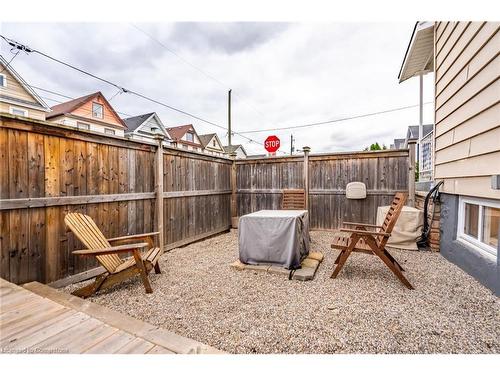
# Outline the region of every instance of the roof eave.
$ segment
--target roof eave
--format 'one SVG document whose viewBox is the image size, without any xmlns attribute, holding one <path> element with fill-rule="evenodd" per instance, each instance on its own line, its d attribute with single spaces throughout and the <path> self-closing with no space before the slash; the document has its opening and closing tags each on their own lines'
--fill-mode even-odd
<svg viewBox="0 0 500 375">
<path fill-rule="evenodd" d="M 426 74 L 434 70 L 434 55 L 434 42 L 433 38 L 434 28 L 434 22 L 416 22 L 415 26 L 402 63 L 398 77 L 399 83 L 418 75 L 422 74 Z"/>
</svg>

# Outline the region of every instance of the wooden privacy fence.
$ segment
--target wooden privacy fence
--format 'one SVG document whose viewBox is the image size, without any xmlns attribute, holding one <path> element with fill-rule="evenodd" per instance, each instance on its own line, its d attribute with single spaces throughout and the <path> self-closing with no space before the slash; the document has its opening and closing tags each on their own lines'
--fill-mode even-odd
<svg viewBox="0 0 500 375">
<path fill-rule="evenodd" d="M 239 216 L 262 209 L 279 209 L 282 189 L 306 189 L 311 229 L 334 229 L 340 227 L 343 221 L 349 221 L 375 223 L 377 206 L 389 205 L 397 191 L 408 191 L 414 183 L 414 179 L 410 178 L 413 174 L 408 154 L 415 151 L 401 150 L 388 150 L 382 151 L 309 155 L 307 148 L 303 156 L 239 160 L 235 164 L 236 185 L 235 192 L 236 196 L 232 216 Z M 367 191 L 367 199 L 357 200 L 349 200 L 345 198 L 346 185 L 354 180 L 365 183 Z M 413 205 L 412 196 L 408 204 Z"/>
<path fill-rule="evenodd" d="M 279 209 L 282 189 L 305 189 L 310 216 L 311 229 L 335 229 L 345 220 L 374 222 L 377 206 L 389 204 L 396 191 L 410 191 L 410 205 L 413 205 L 414 183 L 411 157 L 415 149 L 406 150 L 309 155 L 309 150 L 305 148 L 304 156 L 235 160 L 200 154 L 162 146 L 160 136 L 156 144 L 111 137 L 2 114 L 0 118 L 0 240 L 1 261 L 0 277 L 15 283 L 34 281 L 50 282 L 77 274 L 91 276 L 97 265 L 93 259 L 73 256 L 71 252 L 84 247 L 64 226 L 64 216 L 69 212 L 82 212 L 91 216 L 107 237 L 156 231 L 161 233 L 160 244 L 167 250 L 228 230 L 231 225 L 231 219 L 261 209 Z M 345 200 L 345 186 L 352 181 L 365 182 L 367 189 L 367 198 L 362 200 Z"/>
<path fill-rule="evenodd" d="M 1 277 L 17 284 L 33 280 L 50 282 L 97 267 L 94 260 L 71 255 L 72 251 L 84 247 L 65 227 L 63 220 L 67 212 L 82 212 L 91 216 L 107 237 L 112 237 L 161 230 L 164 249 L 170 249 L 226 230 L 230 227 L 231 171 L 231 160 L 223 159 L 140 142 L 104 136 L 51 125 L 42 121 L 24 120 L 7 115 L 0 115 L 0 221 Z"/>
</svg>

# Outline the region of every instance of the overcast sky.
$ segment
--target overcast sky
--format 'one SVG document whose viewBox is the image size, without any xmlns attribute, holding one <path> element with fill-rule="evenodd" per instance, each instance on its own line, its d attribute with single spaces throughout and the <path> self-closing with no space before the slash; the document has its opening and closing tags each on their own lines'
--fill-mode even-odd
<svg viewBox="0 0 500 375">
<path fill-rule="evenodd" d="M 57 58 L 71 63 L 97 75 L 223 126 L 227 126 L 227 88 L 233 88 L 233 130 L 237 132 L 298 125 L 418 104 L 418 77 L 399 84 L 397 77 L 415 23 L 261 23 L 153 23 L 136 25 L 156 39 L 152 39 L 129 23 L 100 24 L 84 23 L 62 24 L 2 23 L 2 34 Z M 389 145 L 393 139 L 405 136 L 407 126 L 418 124 L 418 107 L 397 112 L 308 128 L 247 134 L 255 143 L 235 135 L 232 143 L 241 143 L 251 153 L 265 153 L 261 142 L 272 133 L 280 137 L 283 151 L 290 152 L 290 134 L 296 138 L 296 148 L 310 146 L 313 152 L 360 150 L 375 141 Z M 30 84 L 75 97 L 101 90 L 108 99 L 117 93 L 117 89 L 35 54 L 19 54 L 11 64 Z M 111 102 L 117 111 L 131 115 L 157 111 L 166 127 L 192 123 L 200 134 L 217 132 L 223 143 L 227 144 L 227 132 L 129 94 L 115 95 Z M 433 101 L 433 77 L 430 73 L 424 79 L 424 101 Z M 424 123 L 433 123 L 432 105 L 426 105 L 424 113 Z M 55 95 L 39 92 L 50 106 L 58 103 L 47 99 L 66 100 Z M 1 53 L 9 61 L 12 55 L 8 46 L 2 42 Z"/>
</svg>

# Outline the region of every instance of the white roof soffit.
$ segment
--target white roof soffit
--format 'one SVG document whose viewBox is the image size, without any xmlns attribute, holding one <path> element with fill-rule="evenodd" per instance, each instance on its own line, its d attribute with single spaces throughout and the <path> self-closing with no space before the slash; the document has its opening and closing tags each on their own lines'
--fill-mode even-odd
<svg viewBox="0 0 500 375">
<path fill-rule="evenodd" d="M 402 64 L 398 78 L 400 83 L 419 74 L 425 74 L 434 70 L 434 22 L 417 22 L 415 27 Z"/>
</svg>

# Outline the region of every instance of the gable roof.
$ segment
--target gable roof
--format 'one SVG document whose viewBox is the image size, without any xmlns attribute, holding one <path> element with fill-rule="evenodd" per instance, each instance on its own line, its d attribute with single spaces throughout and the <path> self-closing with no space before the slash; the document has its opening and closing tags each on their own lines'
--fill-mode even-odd
<svg viewBox="0 0 500 375">
<path fill-rule="evenodd" d="M 192 124 L 186 124 L 188 125 L 183 125 L 175 127 L 167 128 L 167 131 L 170 136 L 172 140 L 178 141 L 190 130 L 191 130 L 197 135 L 198 139 L 199 137 L 194 128 Z"/>
<path fill-rule="evenodd" d="M 36 101 L 42 108 L 40 109 L 50 113 L 50 108 L 43 100 L 21 76 L 14 69 L 11 64 L 4 59 L 2 55 L 0 55 L 0 64 L 4 67 L 3 69 L 7 70 L 11 74 L 13 78 L 17 80 L 21 85 Z M 25 103 L 28 104 L 34 104 L 32 103 Z"/>
<path fill-rule="evenodd" d="M 52 108 L 52 112 L 45 117 L 48 119 L 53 118 L 62 115 L 68 114 L 72 112 L 87 102 L 97 97 L 101 97 L 107 106 L 112 112 L 120 123 L 127 129 L 127 125 L 118 115 L 114 109 L 104 96 L 100 91 L 94 93 L 77 98 L 54 106 Z"/>
<path fill-rule="evenodd" d="M 131 117 L 123 119 L 127 126 L 129 131 L 133 131 L 137 129 L 139 127 L 151 117 L 156 113 L 153 113 L 155 112 L 149 113 Z"/>
<path fill-rule="evenodd" d="M 227 154 L 231 154 L 233 152 L 237 152 L 235 151 L 239 148 L 241 148 L 242 151 L 246 156 L 247 154 L 244 148 L 241 144 L 237 144 L 239 145 L 229 145 L 223 146 L 224 150 Z"/>
<path fill-rule="evenodd" d="M 407 140 L 419 139 L 419 128 L 418 124 L 413 126 L 408 126 L 406 141 Z M 424 137 L 430 133 L 433 129 L 433 125 L 431 124 L 427 124 L 423 125 L 423 137 Z"/>
<path fill-rule="evenodd" d="M 199 135 L 198 137 L 201 143 L 204 148 L 208 145 L 211 139 L 215 136 L 216 136 L 216 133 L 209 133 L 211 134 L 207 134 Z"/>
<path fill-rule="evenodd" d="M 215 137 L 216 140 L 220 147 L 221 152 L 225 152 L 224 147 L 217 134 L 215 133 L 209 133 L 211 134 L 198 135 L 198 137 L 204 149 L 210 146 L 210 147 L 214 148 L 208 143 Z"/>
</svg>

